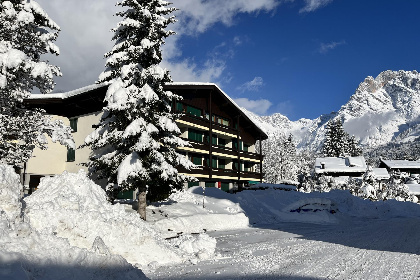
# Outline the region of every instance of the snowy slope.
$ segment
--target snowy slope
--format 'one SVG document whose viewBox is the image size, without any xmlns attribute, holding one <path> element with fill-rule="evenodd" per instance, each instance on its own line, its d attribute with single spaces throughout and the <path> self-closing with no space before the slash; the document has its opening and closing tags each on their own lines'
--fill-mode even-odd
<svg viewBox="0 0 420 280">
<path fill-rule="evenodd" d="M 294 122 L 279 113 L 269 116 L 258 116 L 248 112 L 249 116 L 259 123 L 266 131 L 270 135 L 277 133 L 293 134 L 297 143 L 298 148 L 309 148 L 314 151 L 319 148 L 324 138 L 326 124 L 330 119 L 339 118 L 343 121 L 344 129 L 351 135 L 355 135 L 363 146 L 367 148 L 372 148 L 392 142 L 405 142 L 415 140 L 420 134 L 420 74 L 416 71 L 388 71 L 381 72 L 376 78 L 369 76 L 362 82 L 346 104 L 341 107 L 339 111 L 321 116 L 314 120 L 302 119 Z"/>
</svg>

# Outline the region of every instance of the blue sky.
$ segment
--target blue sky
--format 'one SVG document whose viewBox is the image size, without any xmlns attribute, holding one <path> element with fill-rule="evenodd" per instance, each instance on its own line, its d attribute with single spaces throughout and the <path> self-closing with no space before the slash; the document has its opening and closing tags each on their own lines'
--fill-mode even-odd
<svg viewBox="0 0 420 280">
<path fill-rule="evenodd" d="M 366 76 L 375 76 L 386 70 L 419 70 L 420 37 L 418 33 L 418 12 L 420 8 L 420 0 L 383 0 L 379 1 L 345 0 L 270 0 L 251 1 L 247 0 L 172 0 L 174 6 L 180 9 L 176 14 L 178 22 L 172 27 L 178 34 L 170 38 L 164 48 L 164 66 L 170 70 L 175 81 L 190 81 L 215 82 L 241 105 L 260 115 L 266 115 L 279 112 L 294 120 L 301 118 L 314 118 L 340 109 L 341 105 L 345 104 Z M 62 68 L 64 77 L 57 79 L 56 91 L 66 91 L 93 83 L 104 68 L 103 54 L 112 47 L 110 28 L 114 27 L 119 19 L 111 15 L 115 12 L 114 0 L 89 1 L 37 0 L 62 29 L 57 43 L 62 51 L 60 56 L 50 60 Z"/>
</svg>

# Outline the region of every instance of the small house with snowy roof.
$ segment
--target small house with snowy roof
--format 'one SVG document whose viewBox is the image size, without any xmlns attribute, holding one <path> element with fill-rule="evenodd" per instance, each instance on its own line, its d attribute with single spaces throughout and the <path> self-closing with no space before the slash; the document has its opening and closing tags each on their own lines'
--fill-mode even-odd
<svg viewBox="0 0 420 280">
<path fill-rule="evenodd" d="M 316 158 L 315 163 L 314 170 L 315 168 L 315 174 L 319 175 L 323 175 L 335 177 L 342 177 L 346 176 L 351 177 L 360 177 L 366 172 L 367 168 L 364 156 L 359 156 L 357 157 L 330 157 Z"/>
<path fill-rule="evenodd" d="M 258 125 L 223 91 L 215 83 L 172 83 L 165 85 L 165 90 L 171 91 L 183 97 L 181 101 L 172 103 L 173 111 L 185 113 L 176 122 L 181 131 L 180 137 L 190 142 L 191 146 L 181 148 L 177 151 L 182 154 L 201 168 L 189 170 L 178 169 L 179 172 L 191 175 L 197 178 L 199 182 L 189 183 L 189 186 L 197 185 L 209 187 L 218 187 L 226 191 L 233 190 L 251 182 L 262 182 L 262 167 L 263 155 L 257 152 L 257 144 L 268 137 Z M 93 132 L 101 117 L 104 104 L 104 99 L 108 86 L 103 84 L 90 86 L 64 93 L 46 94 L 33 94 L 30 98 L 25 100 L 27 106 L 35 108 L 43 108 L 50 114 L 71 126 L 77 147 L 84 143 L 86 136 Z M 28 161 L 24 170 L 24 184 L 33 190 L 39 184 L 40 178 L 61 173 L 66 170 L 70 172 L 76 172 L 80 169 L 86 169 L 81 163 L 88 162 L 92 151 L 86 147 L 73 150 L 54 143 L 49 143 L 49 149 L 45 151 L 36 149 L 32 158 Z"/>
<path fill-rule="evenodd" d="M 379 167 L 388 169 L 388 172 L 397 171 L 406 172 L 410 174 L 420 174 L 420 161 L 399 160 L 387 160 L 381 159 L 381 161 Z"/>
</svg>

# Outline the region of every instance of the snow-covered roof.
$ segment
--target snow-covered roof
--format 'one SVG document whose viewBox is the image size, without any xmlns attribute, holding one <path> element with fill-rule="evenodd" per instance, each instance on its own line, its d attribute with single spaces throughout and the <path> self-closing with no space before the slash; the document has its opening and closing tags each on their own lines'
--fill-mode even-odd
<svg viewBox="0 0 420 280">
<path fill-rule="evenodd" d="M 383 160 L 382 158 L 382 162 L 387 166 L 392 169 L 420 169 L 420 161 L 416 161 L 400 160 Z"/>
<path fill-rule="evenodd" d="M 409 192 L 415 195 L 420 195 L 420 184 L 407 184 L 405 185 L 409 188 Z"/>
<path fill-rule="evenodd" d="M 390 177 L 390 176 L 386 168 L 373 168 L 372 170 L 373 172 L 376 177 L 376 178 L 381 179 L 389 179 Z"/>
<path fill-rule="evenodd" d="M 315 163 L 315 172 L 319 174 L 324 173 L 358 173 L 365 172 L 367 167 L 364 157 L 360 156 L 361 157 L 332 157 L 316 158 Z"/>
<path fill-rule="evenodd" d="M 87 86 L 67 92 L 62 93 L 40 94 L 32 94 L 27 100 L 32 100 L 39 103 L 42 100 L 46 100 L 44 101 L 55 99 L 55 100 L 59 99 L 62 100 L 67 99 L 71 97 L 79 96 L 83 94 L 109 85 L 109 83 L 105 83 L 101 84 L 95 84 Z M 253 118 L 249 117 L 247 113 L 239 106 L 235 102 L 232 98 L 221 89 L 218 85 L 214 83 L 192 82 L 174 82 L 165 84 L 168 86 L 192 86 L 190 87 L 199 86 L 205 86 L 214 87 L 241 112 L 246 119 L 253 124 L 254 124 L 257 129 L 266 137 L 267 137 L 265 130 L 261 128 L 260 124 L 256 122 Z"/>
<path fill-rule="evenodd" d="M 106 86 L 108 85 L 106 84 L 95 84 L 87 86 L 81 88 L 66 92 L 62 93 L 39 94 L 31 94 L 31 96 L 27 99 L 64 99 L 78 95 Z"/>
</svg>

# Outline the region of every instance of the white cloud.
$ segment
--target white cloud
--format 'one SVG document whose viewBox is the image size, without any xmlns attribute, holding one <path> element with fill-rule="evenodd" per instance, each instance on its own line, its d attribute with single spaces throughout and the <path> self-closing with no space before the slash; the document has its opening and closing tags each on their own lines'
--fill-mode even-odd
<svg viewBox="0 0 420 280">
<path fill-rule="evenodd" d="M 172 28 L 178 35 L 171 36 L 163 47 L 164 64 L 171 72 L 172 77 L 174 81 L 209 82 L 216 82 L 220 83 L 220 78 L 226 67 L 226 61 L 234 56 L 234 50 L 230 49 L 224 52 L 217 52 L 221 45 L 215 47 L 214 51 L 207 56 L 209 56 L 204 64 L 198 64 L 184 58 L 179 41 L 182 36 L 197 36 L 205 32 L 215 24 L 220 22 L 228 26 L 232 25 L 236 15 L 240 13 L 257 13 L 262 11 L 267 12 L 276 8 L 279 4 L 278 0 L 262 0 L 258 1 L 248 0 L 214 0 L 210 1 L 202 0 L 180 0 L 173 1 L 175 7 L 180 10 L 176 12 L 177 22 Z M 243 42 L 240 37 L 236 36 L 233 40 L 235 46 L 239 45 Z"/>
<path fill-rule="evenodd" d="M 341 45 L 347 44 L 346 43 L 343 39 L 342 41 L 336 42 L 325 43 L 321 43 L 319 50 L 319 52 L 324 54 L 332 50 Z"/>
<path fill-rule="evenodd" d="M 228 0 L 230 1 L 222 0 L 214 0 L 210 1 L 202 0 L 179 0 L 177 1 L 173 1 L 175 6 L 179 9 L 179 21 L 182 26 L 179 30 L 189 34 L 199 34 L 205 32 L 210 27 L 216 23 L 221 22 L 228 26 L 232 25 L 234 17 L 239 13 L 253 13 L 263 11 L 270 11 L 276 8 L 280 3 L 276 0 Z"/>
<path fill-rule="evenodd" d="M 238 99 L 233 99 L 238 105 L 239 106 L 244 108 L 256 114 L 261 115 L 266 115 L 268 110 L 272 105 L 272 104 L 269 100 L 263 99 L 255 100 L 251 100 L 247 98 L 236 98 Z"/>
<path fill-rule="evenodd" d="M 199 68 L 196 63 L 188 59 L 183 60 L 179 62 L 162 61 L 162 66 L 169 70 L 171 75 L 172 79 L 177 82 L 213 82 L 221 77 L 221 75 L 225 69 L 226 66 L 224 61 L 220 60 L 208 60 Z"/>
<path fill-rule="evenodd" d="M 322 7 L 327 5 L 333 1 L 334 0 L 305 0 L 305 6 L 302 8 L 301 8 L 299 12 L 302 13 L 312 12 Z"/>
<path fill-rule="evenodd" d="M 48 56 L 47 59 L 62 69 L 63 77 L 55 79 L 57 83 L 56 90 L 70 90 L 96 82 L 100 73 L 104 70 L 105 61 L 102 56 L 110 50 L 114 43 L 111 39 L 113 35 L 110 29 L 116 27 L 120 18 L 113 15 L 119 8 L 115 6 L 116 0 L 88 1 L 82 0 L 74 0 L 70 1 L 64 0 L 36 0 L 51 17 L 55 21 L 59 24 L 62 29 L 56 43 L 60 47 L 61 55 L 57 57 Z M 217 57 L 209 53 L 207 58 L 201 59 L 204 63 L 196 62 L 186 54 L 182 54 L 182 46 L 179 39 L 183 36 L 197 36 L 205 32 L 217 23 L 221 23 L 227 26 L 235 25 L 235 17 L 241 13 L 253 14 L 263 12 L 269 12 L 275 10 L 283 0 L 210 0 L 174 0 L 173 6 L 179 9 L 175 14 L 179 22 L 169 27 L 179 34 L 166 39 L 166 44 L 162 47 L 164 66 L 170 70 L 175 81 L 203 81 L 220 82 L 220 78 L 226 76 L 224 72 L 228 61 L 234 54 L 233 49 L 228 51 L 229 56 Z M 323 0 L 313 1 L 306 0 L 305 10 L 309 11 L 327 4 L 332 0 Z M 245 38 L 235 37 L 232 42 L 233 47 L 240 45 Z"/>
<path fill-rule="evenodd" d="M 60 67 L 64 77 L 55 79 L 57 83 L 56 91 L 67 91 L 93 83 L 97 80 L 99 75 L 104 69 L 105 61 L 102 56 L 110 50 L 114 43 L 111 39 L 114 34 L 109 30 L 115 27 L 121 19 L 113 15 L 121 8 L 115 7 L 116 0 L 106 0 L 96 1 L 74 0 L 70 1 L 64 0 L 36 0 L 50 16 L 55 21 L 59 24 L 62 30 L 56 43 L 60 47 L 61 55 L 57 57 L 47 56 L 46 58 L 52 63 Z M 278 7 L 278 0 L 262 0 L 258 1 L 250 0 L 174 0 L 174 6 L 180 10 L 175 13 L 178 23 L 168 27 L 174 30 L 178 35 L 167 37 L 166 44 L 162 47 L 164 66 L 171 70 L 175 81 L 208 81 L 217 82 L 226 67 L 226 60 L 232 58 L 227 56 L 217 59 L 211 54 L 201 63 L 194 63 L 193 59 L 182 53 L 182 46 L 179 41 L 182 36 L 198 36 L 217 23 L 222 23 L 228 26 L 233 25 L 235 16 L 240 13 L 249 13 L 268 12 Z M 228 55 L 233 56 L 233 52 L 229 51 Z"/>
<path fill-rule="evenodd" d="M 263 78 L 261 77 L 256 77 L 251 81 L 249 81 L 243 84 L 237 88 L 239 90 L 243 92 L 246 91 L 259 91 L 259 90 L 264 84 Z"/>
<path fill-rule="evenodd" d="M 55 79 L 57 83 L 56 90 L 61 91 L 65 91 L 92 84 L 97 80 L 99 75 L 105 68 L 104 54 L 110 50 L 113 45 L 112 38 L 113 33 L 109 30 L 117 25 L 118 19 L 112 15 L 118 10 L 115 6 L 115 0 L 87 1 L 83 0 L 74 0 L 70 1 L 58 0 L 36 0 L 53 20 L 58 23 L 62 30 L 58 37 L 57 44 L 60 49 L 60 56 L 47 56 L 47 58 L 50 62 L 60 67 L 63 73 L 63 77 Z"/>
</svg>

